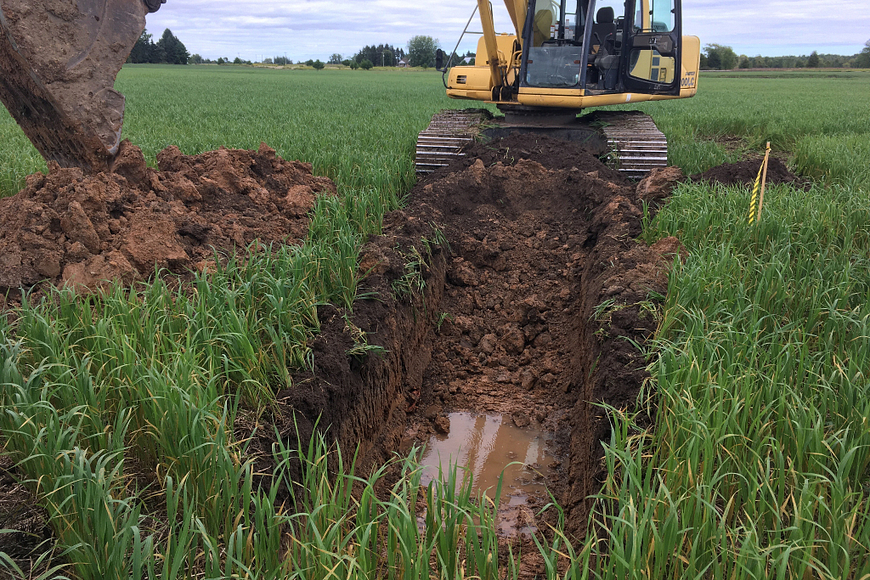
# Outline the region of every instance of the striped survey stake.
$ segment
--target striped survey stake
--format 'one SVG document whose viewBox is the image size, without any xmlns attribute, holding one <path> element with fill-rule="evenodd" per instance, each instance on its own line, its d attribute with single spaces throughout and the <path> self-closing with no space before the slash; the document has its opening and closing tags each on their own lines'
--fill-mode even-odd
<svg viewBox="0 0 870 580">
<path fill-rule="evenodd" d="M 760 222 L 760 218 L 763 202 L 770 148 L 770 142 L 767 141 L 765 155 L 753 187 L 750 205 L 749 220 L 750 225 Z"/>
</svg>

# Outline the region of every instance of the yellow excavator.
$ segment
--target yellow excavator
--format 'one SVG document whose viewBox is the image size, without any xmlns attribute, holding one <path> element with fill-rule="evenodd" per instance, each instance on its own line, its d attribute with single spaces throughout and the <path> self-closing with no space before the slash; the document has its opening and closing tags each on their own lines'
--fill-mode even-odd
<svg viewBox="0 0 870 580">
<path fill-rule="evenodd" d="M 648 115 L 628 111 L 599 112 L 577 116 L 585 108 L 694 96 L 697 90 L 701 40 L 694 36 L 682 36 L 681 0 L 503 0 L 514 31 L 496 34 L 492 6 L 487 0 L 478 0 L 475 12 L 479 14 L 482 27 L 474 65 L 451 66 L 439 50 L 435 65 L 444 75 L 447 94 L 453 98 L 494 103 L 505 116 L 492 119 L 478 108 L 439 112 L 418 139 L 416 161 L 418 173 L 428 173 L 461 155 L 461 147 L 480 132 L 492 138 L 511 132 L 534 132 L 585 143 L 592 152 L 610 155 L 625 175 L 637 178 L 655 167 L 667 165 L 667 141 Z M 473 12 L 463 36 L 474 18 Z"/>
<path fill-rule="evenodd" d="M 699 38 L 681 34 L 681 0 L 504 0 L 514 31 L 496 35 L 491 3 L 486 0 L 476 0 L 482 30 L 474 66 L 445 66 L 440 50 L 436 67 L 443 72 L 449 97 L 494 103 L 505 116 L 488 120 L 481 130 L 482 110 L 445 111 L 435 116 L 428 129 L 419 135 L 416 160 L 418 172 L 429 172 L 461 154 L 461 147 L 481 131 L 492 137 L 515 131 L 539 132 L 566 139 L 584 141 L 590 150 L 616 158 L 620 170 L 633 177 L 667 163 L 667 143 L 648 115 L 618 111 L 577 116 L 583 108 L 694 96 L 696 92 L 700 49 Z M 110 171 L 119 147 L 124 111 L 124 96 L 114 90 L 115 77 L 144 29 L 146 13 L 157 11 L 166 0 L 0 0 L 0 99 L 44 158 L 65 167 L 79 167 L 88 172 Z"/>
</svg>

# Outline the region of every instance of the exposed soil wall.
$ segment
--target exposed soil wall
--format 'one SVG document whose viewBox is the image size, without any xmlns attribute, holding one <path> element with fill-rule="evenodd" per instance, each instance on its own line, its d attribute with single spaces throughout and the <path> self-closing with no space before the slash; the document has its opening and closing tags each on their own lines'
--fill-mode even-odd
<svg viewBox="0 0 870 580">
<path fill-rule="evenodd" d="M 443 427 L 443 415 L 452 409 L 503 413 L 521 427 L 534 423 L 555 434 L 564 456 L 557 481 L 551 482 L 568 511 L 571 531 L 585 530 L 588 495 L 597 491 L 601 473 L 601 439 L 607 436 L 608 423 L 594 403 L 604 401 L 617 407 L 631 406 L 646 375 L 644 359 L 634 344 L 641 344 L 654 333 L 656 296 L 666 293 L 668 266 L 681 249 L 673 237 L 648 247 L 634 240 L 641 232 L 642 199 L 654 207 L 683 176 L 674 168 L 660 171 L 639 184 L 629 183 L 573 144 L 532 136 L 514 136 L 474 148 L 465 160 L 422 181 L 412 190 L 408 207 L 385 217 L 385 235 L 373 238 L 363 249 L 361 271 L 368 273 L 363 291 L 377 298 L 357 302 L 348 325 L 334 309 L 324 313 L 328 322 L 314 346 L 315 373 L 299 377 L 299 387 L 281 395 L 309 427 L 318 413 L 345 450 L 361 442 L 370 462 L 382 460 L 398 449 L 403 437 L 425 442 L 427 435 Z M 368 342 L 386 349 L 384 354 L 358 358 L 345 354 L 353 347 L 355 327 L 368 334 Z M 425 285 L 411 298 L 397 290 L 423 256 Z M 450 245 L 434 246 L 439 231 Z"/>
</svg>

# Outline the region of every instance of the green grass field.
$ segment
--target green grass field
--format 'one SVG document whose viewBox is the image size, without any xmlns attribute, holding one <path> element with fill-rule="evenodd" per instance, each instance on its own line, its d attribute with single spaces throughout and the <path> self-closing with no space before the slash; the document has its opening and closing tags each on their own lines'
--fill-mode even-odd
<svg viewBox="0 0 870 580">
<path fill-rule="evenodd" d="M 263 140 L 283 157 L 303 159 L 339 184 L 339 199 L 318 203 L 307 243 L 276 256 L 233 265 L 197 282 L 195 295 L 175 294 L 159 281 L 133 295 L 121 290 L 100 300 L 61 295 L 53 306 L 26 306 L 14 322 L 0 319 L 0 376 L 4 443 L 50 516 L 64 567 L 37 572 L 81 578 L 176 577 L 320 578 L 429 577 L 429 554 L 437 554 L 437 577 L 501 578 L 493 559 L 492 511 L 471 501 L 467 491 L 431 495 L 427 532 L 419 533 L 413 505 L 419 479 L 410 468 L 387 501 L 373 496 L 376 473 L 352 496 L 349 460 L 334 483 L 326 473 L 340 459 L 316 444 L 302 452 L 309 495 L 282 511 L 269 491 L 255 489 L 253 467 L 230 429 L 240 408 L 267 408 L 274 389 L 286 384 L 286 367 L 307 364 L 306 342 L 318 328 L 313 306 L 324 300 L 349 305 L 355 295 L 357 246 L 413 183 L 413 142 L 434 111 L 461 104 L 445 98 L 439 74 L 145 66 L 124 68 L 117 87 L 129 97 L 124 135 L 142 148 L 151 163 L 160 149 L 175 143 L 188 155 L 223 146 L 256 149 Z M 749 192 L 743 188 L 683 183 L 644 233 L 645 240 L 676 234 L 689 251 L 689 259 L 673 269 L 656 341 L 648 356 L 653 379 L 638 403 L 656 419 L 650 428 L 638 428 L 633 410 L 613 409 L 614 436 L 607 446 L 608 475 L 593 518 L 603 525 L 582 544 L 570 546 L 557 534 L 554 545 L 542 546 L 552 578 L 861 578 L 870 573 L 870 391 L 870 169 L 870 73 L 800 73 L 703 75 L 696 99 L 643 105 L 669 137 L 672 162 L 691 174 L 763 150 L 765 141 L 815 182 L 808 192 L 780 185 L 768 189 L 761 226 L 748 226 Z M 0 193 L 12 194 L 44 164 L 7 114 L 0 115 Z M 141 489 L 124 474 L 127 462 L 159 475 L 157 486 Z M 293 450 L 277 449 L 275 479 L 287 478 Z M 282 525 L 297 530 L 287 559 L 280 558 Z M 142 516 L 156 503 L 166 508 L 163 523 Z M 570 566 L 555 567 L 559 554 L 570 555 Z M 0 552 L 0 563 L 14 568 L 12 558 Z M 458 545 L 468 557 L 457 562 Z"/>
</svg>

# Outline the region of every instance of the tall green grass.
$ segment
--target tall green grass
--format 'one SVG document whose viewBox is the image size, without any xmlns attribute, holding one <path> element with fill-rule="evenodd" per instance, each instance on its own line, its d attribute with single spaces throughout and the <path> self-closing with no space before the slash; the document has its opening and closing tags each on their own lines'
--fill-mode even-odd
<svg viewBox="0 0 870 580">
<path fill-rule="evenodd" d="M 24 187 L 26 176 L 37 171 L 47 172 L 46 163 L 26 137 L 23 132 L 5 108 L 0 108 L 0 198 L 15 194 Z"/>
<path fill-rule="evenodd" d="M 403 473 L 387 498 L 373 494 L 383 470 L 366 479 L 318 438 L 303 452 L 278 446 L 273 450 L 274 472 L 258 475 L 233 429 L 240 408 L 269 413 L 275 392 L 292 386 L 288 370 L 312 364 L 307 343 L 318 329 L 316 306 L 329 302 L 351 308 L 356 293 L 358 248 L 413 181 L 412 144 L 434 111 L 448 105 L 437 75 L 338 71 L 267 71 L 238 68 L 128 67 L 119 75 L 119 88 L 129 96 L 125 133 L 152 161 L 170 143 L 191 154 L 221 146 L 256 148 L 263 140 L 286 158 L 301 158 L 338 182 L 339 197 L 319 199 L 304 246 L 268 252 L 256 247 L 193 281 L 190 292 L 171 291 L 161 280 L 87 299 L 60 290 L 46 303 L 23 305 L 13 321 L 0 316 L 0 425 L 6 450 L 51 518 L 66 574 L 80 578 L 287 577 L 517 577 L 515 554 L 500 573 L 491 522 L 494 507 L 459 486 L 423 489 L 413 463 L 401 463 Z M 643 235 L 649 240 L 677 234 L 691 252 L 672 272 L 662 323 L 650 360 L 653 380 L 642 402 L 657 421 L 641 430 L 629 412 L 612 410 L 613 436 L 606 449 L 607 477 L 593 517 L 598 523 L 584 542 L 573 544 L 556 528 L 549 542 L 537 538 L 548 578 L 791 577 L 859 578 L 869 570 L 870 532 L 866 482 L 868 462 L 868 243 L 867 80 L 864 76 L 836 78 L 708 78 L 695 99 L 644 105 L 670 138 L 672 159 L 690 174 L 734 157 L 715 139 L 735 136 L 758 150 L 766 140 L 793 154 L 793 165 L 820 182 L 809 191 L 770 187 L 760 228 L 749 228 L 747 190 L 684 184 Z M 0 130 L 14 134 L 1 145 L 0 188 L 14 194 L 26 173 L 42 169 L 38 156 L 0 114 Z M 294 465 L 302 465 L 303 488 L 289 476 Z M 417 502 L 428 506 L 422 528 L 417 519 Z"/>
<path fill-rule="evenodd" d="M 286 159 L 299 159 L 312 163 L 317 174 L 328 176 L 344 187 L 374 187 L 387 194 L 404 195 L 413 180 L 413 150 L 417 133 L 427 125 L 432 114 L 442 108 L 463 105 L 445 97 L 439 73 L 393 74 L 348 70 L 290 71 L 233 67 L 192 67 L 136 66 L 122 69 L 116 87 L 127 96 L 128 115 L 123 134 L 142 148 L 150 162 L 163 147 L 175 144 L 188 154 L 225 147 L 255 149 L 264 141 Z M 198 95 L 192 103 L 187 95 Z"/>
<path fill-rule="evenodd" d="M 841 186 L 803 190 L 773 186 L 759 227 L 746 225 L 749 193 L 746 189 L 682 185 L 645 235 L 649 239 L 678 234 L 689 251 L 689 258 L 672 269 L 668 295 L 650 367 L 654 381 L 646 402 L 656 424 L 642 431 L 629 413 L 614 411 L 615 429 L 606 454 L 608 473 L 596 517 L 604 527 L 607 549 L 597 566 L 597 573 L 607 578 L 861 578 L 870 572 L 870 499 L 865 481 L 870 460 L 870 380 L 870 262 L 865 251 L 870 240 L 870 201 Z"/>
</svg>

